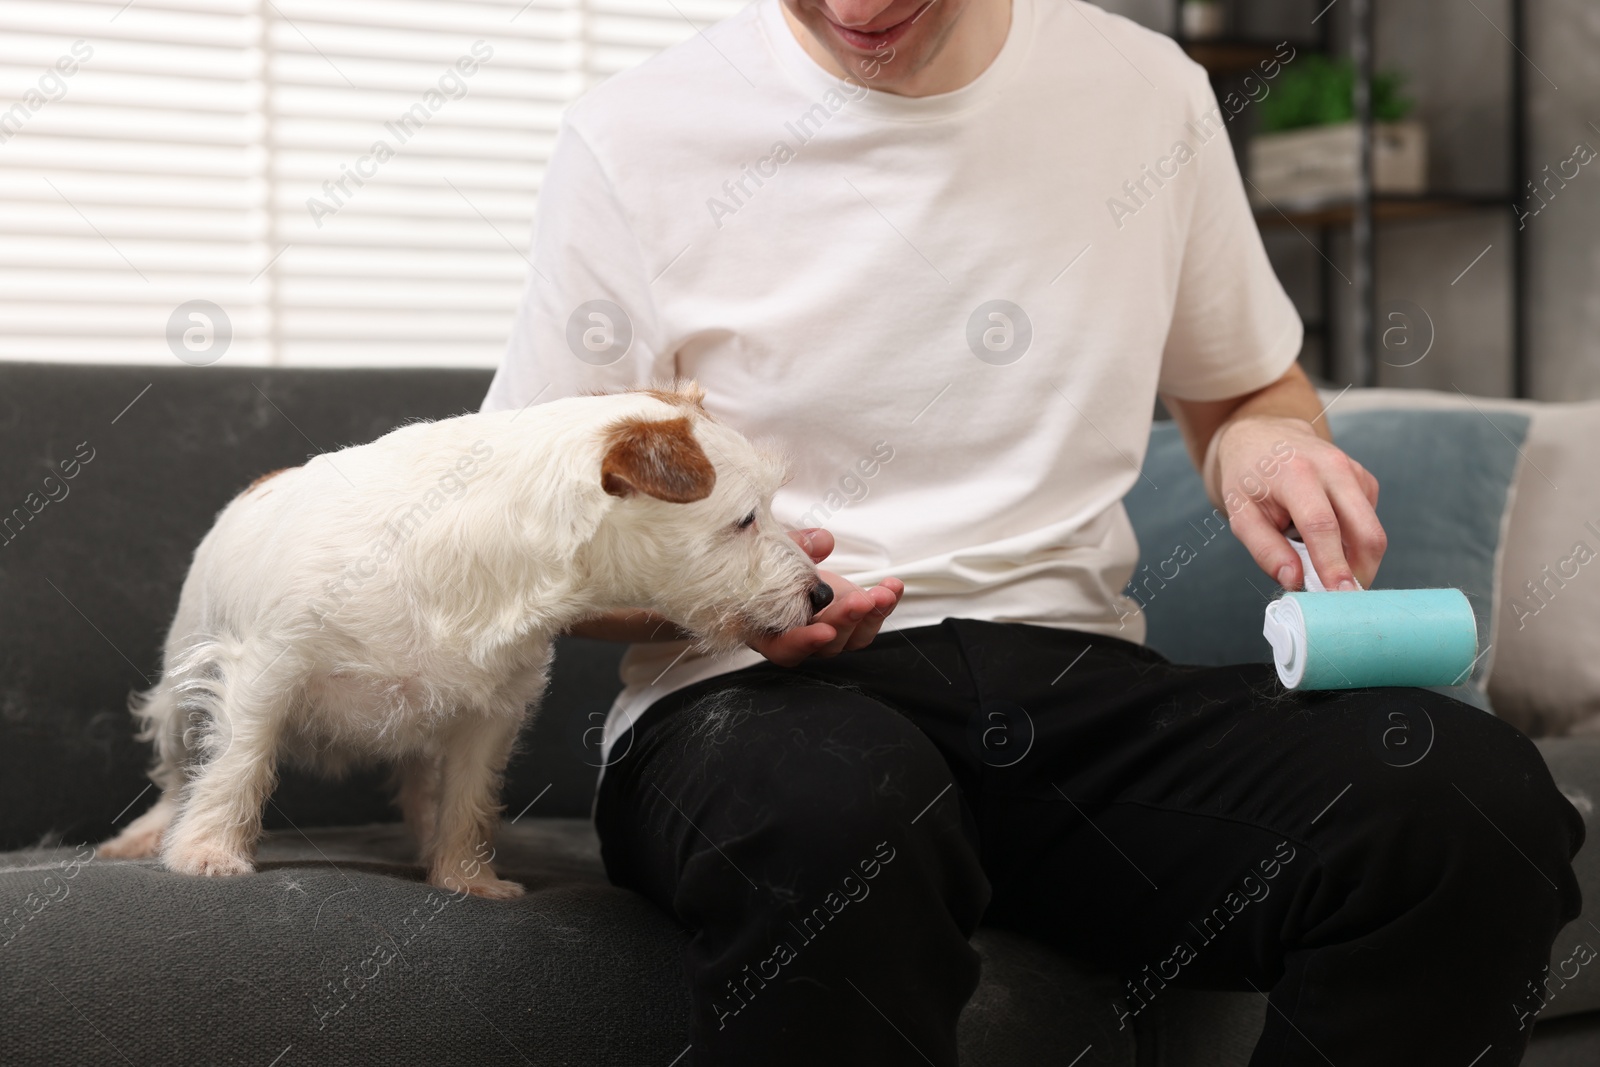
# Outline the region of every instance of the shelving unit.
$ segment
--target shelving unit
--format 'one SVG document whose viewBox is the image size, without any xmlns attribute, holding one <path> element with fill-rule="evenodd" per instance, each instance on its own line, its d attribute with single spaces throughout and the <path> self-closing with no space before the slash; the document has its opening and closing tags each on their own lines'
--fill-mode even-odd
<svg viewBox="0 0 1600 1067">
<path fill-rule="evenodd" d="M 1189 56 L 1216 77 L 1243 73 L 1255 67 L 1259 63 L 1276 57 L 1276 44 L 1242 39 L 1225 39 L 1187 40 L 1182 37 L 1180 27 L 1178 39 Z M 1324 46 L 1319 43 L 1304 46 L 1322 51 Z"/>
<path fill-rule="evenodd" d="M 1341 282 L 1330 259 L 1333 234 L 1347 229 L 1351 238 L 1350 284 L 1355 290 L 1350 324 L 1357 358 L 1351 384 L 1374 385 L 1377 366 L 1376 234 L 1385 225 L 1509 210 L 1516 200 L 1519 183 L 1526 172 L 1526 73 L 1523 58 L 1525 35 L 1525 0 L 1509 0 L 1512 25 L 1507 42 L 1513 51 L 1511 66 L 1509 141 L 1510 188 L 1504 195 L 1490 196 L 1441 193 L 1418 196 L 1376 195 L 1371 188 L 1371 87 L 1375 67 L 1373 0 L 1346 0 L 1344 16 L 1350 27 L 1347 51 L 1356 68 L 1355 109 L 1362 147 L 1358 193 L 1352 201 L 1325 205 L 1312 210 L 1282 212 L 1269 208 L 1256 213 L 1262 228 L 1293 226 L 1314 241 L 1320 254 L 1320 320 L 1307 322 L 1307 332 L 1321 337 L 1322 377 L 1335 381 L 1340 324 L 1334 322 L 1335 285 Z M 1273 57 L 1278 43 L 1244 37 L 1185 39 L 1182 29 L 1180 0 L 1173 3 L 1173 36 L 1216 80 L 1238 75 Z M 1513 226 L 1510 257 L 1511 369 L 1513 396 L 1528 396 L 1525 252 L 1522 230 Z M 1297 50 L 1336 54 L 1332 17 L 1318 20 L 1314 39 L 1289 42 Z"/>
<path fill-rule="evenodd" d="M 1418 196 L 1375 195 L 1371 197 L 1371 210 L 1374 222 L 1412 221 L 1505 207 L 1505 201 L 1497 197 L 1439 194 Z M 1336 227 L 1350 225 L 1356 216 L 1356 204 L 1352 202 L 1331 204 L 1313 209 L 1280 212 L 1269 209 L 1258 212 L 1256 221 L 1263 227 L 1286 226 Z"/>
</svg>

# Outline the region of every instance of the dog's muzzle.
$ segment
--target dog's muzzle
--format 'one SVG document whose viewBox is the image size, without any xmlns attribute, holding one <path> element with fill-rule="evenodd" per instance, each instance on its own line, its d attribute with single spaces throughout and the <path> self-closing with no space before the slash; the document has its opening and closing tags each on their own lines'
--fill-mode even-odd
<svg viewBox="0 0 1600 1067">
<path fill-rule="evenodd" d="M 831 587 L 825 582 L 819 580 L 808 592 L 808 598 L 813 614 L 819 613 L 831 603 L 834 597 L 834 593 Z"/>
</svg>

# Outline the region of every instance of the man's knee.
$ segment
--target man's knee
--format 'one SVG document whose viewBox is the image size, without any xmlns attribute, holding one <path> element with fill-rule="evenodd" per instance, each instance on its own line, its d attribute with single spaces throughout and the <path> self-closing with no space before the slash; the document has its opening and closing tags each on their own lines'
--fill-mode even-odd
<svg viewBox="0 0 1600 1067">
<path fill-rule="evenodd" d="M 963 810 L 950 767 L 927 737 L 903 715 L 855 690 L 815 684 L 784 686 L 778 699 L 771 691 L 726 689 L 681 708 L 687 758 L 705 760 L 698 772 L 716 799 L 715 829 L 707 829 L 726 848 L 751 858 L 750 876 L 780 897 L 807 898 L 826 889 L 861 886 L 886 865 L 911 863 L 936 882 L 953 880 L 979 897 L 987 893 L 970 885 L 982 879 L 973 825 Z"/>
<path fill-rule="evenodd" d="M 1523 866 L 1530 880 L 1572 896 L 1570 862 L 1585 837 L 1582 818 L 1557 788 L 1540 751 L 1524 734 L 1490 714 L 1425 690 L 1382 690 L 1371 694 L 1368 715 L 1369 754 L 1378 756 L 1356 784 L 1380 810 L 1374 820 L 1392 823 L 1387 839 L 1415 861 L 1431 857 L 1463 879 L 1509 863 Z M 1402 733 L 1407 738 L 1404 746 L 1393 743 Z M 1507 886 L 1515 880 L 1495 880 Z"/>
</svg>

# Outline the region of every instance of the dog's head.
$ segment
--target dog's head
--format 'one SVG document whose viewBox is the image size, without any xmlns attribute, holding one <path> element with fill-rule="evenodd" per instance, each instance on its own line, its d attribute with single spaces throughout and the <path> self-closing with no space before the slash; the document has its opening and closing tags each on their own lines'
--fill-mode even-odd
<svg viewBox="0 0 1600 1067">
<path fill-rule="evenodd" d="M 647 391 L 659 403 L 607 425 L 603 432 L 600 478 L 603 491 L 614 499 L 592 541 L 593 559 L 622 601 L 658 611 L 716 648 L 732 648 L 757 636 L 802 625 L 832 597 L 813 564 L 771 515 L 771 499 L 786 477 L 783 461 L 706 415 L 697 386 L 672 391 Z"/>
</svg>

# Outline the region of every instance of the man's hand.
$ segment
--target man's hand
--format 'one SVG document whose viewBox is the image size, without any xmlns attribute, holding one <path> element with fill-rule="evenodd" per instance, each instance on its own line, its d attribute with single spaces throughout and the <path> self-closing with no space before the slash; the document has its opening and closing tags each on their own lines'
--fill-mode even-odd
<svg viewBox="0 0 1600 1067">
<path fill-rule="evenodd" d="M 884 620 L 897 605 L 904 591 L 904 583 L 895 578 L 887 578 L 869 590 L 864 590 L 834 573 L 821 571 L 820 576 L 834 591 L 833 601 L 808 624 L 751 642 L 749 646 L 779 666 L 794 666 L 811 657 L 831 657 L 842 651 L 858 649 L 870 644 Z M 791 536 L 815 563 L 821 563 L 834 549 L 834 537 L 824 529 L 794 531 Z"/>
<path fill-rule="evenodd" d="M 1214 496 L 1221 496 L 1234 532 L 1261 568 L 1287 590 L 1303 587 L 1302 565 L 1283 532 L 1291 522 L 1308 548 L 1316 573 L 1330 591 L 1370 586 L 1386 549 L 1386 535 L 1375 513 L 1379 490 L 1375 477 L 1300 418 L 1251 413 L 1233 418 L 1218 428 L 1211 449 L 1216 477 Z"/>
</svg>

